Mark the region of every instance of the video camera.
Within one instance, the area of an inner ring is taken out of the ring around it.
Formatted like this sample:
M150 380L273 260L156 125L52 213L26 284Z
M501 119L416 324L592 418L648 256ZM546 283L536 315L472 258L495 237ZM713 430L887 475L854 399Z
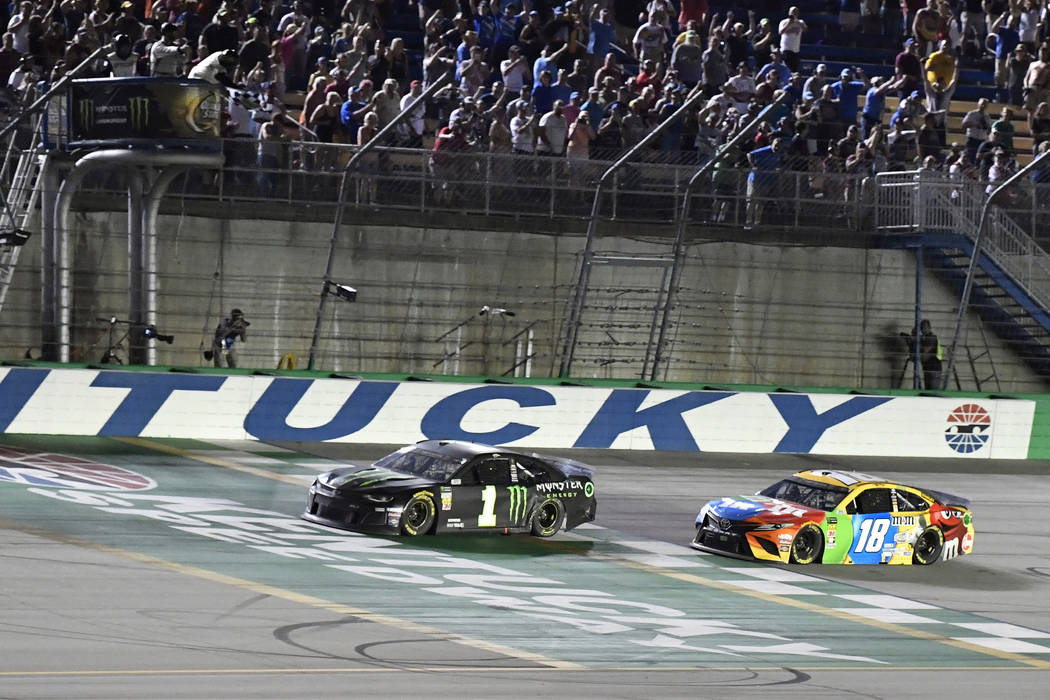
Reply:
M174 335L170 334L163 334L158 332L156 326L152 325L147 325L142 327L140 331L143 337L147 339L151 339L170 344L174 342Z

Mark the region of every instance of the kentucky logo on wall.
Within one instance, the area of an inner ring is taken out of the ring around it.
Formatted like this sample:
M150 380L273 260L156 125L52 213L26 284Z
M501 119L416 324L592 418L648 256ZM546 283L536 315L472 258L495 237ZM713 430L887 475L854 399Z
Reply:
M948 426L945 432L945 438L949 446L958 453L967 454L977 451L989 441L991 427L991 418L987 411L979 405L970 403L959 406L950 413L947 420Z
M16 447L0 446L0 480L27 485L98 491L141 491L156 488L156 483L152 479L122 468L62 454L37 452Z

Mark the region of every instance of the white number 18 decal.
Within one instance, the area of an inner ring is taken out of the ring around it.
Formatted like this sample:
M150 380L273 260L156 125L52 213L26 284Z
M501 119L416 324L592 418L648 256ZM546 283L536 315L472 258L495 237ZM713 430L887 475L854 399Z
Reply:
M855 546L853 551L858 553L863 552L875 553L882 550L884 540L891 523L889 519L883 518L879 519L871 519L863 520L860 525L860 532Z
M497 494L496 487L492 485L487 485L482 490L483 510L478 519L478 527L494 527L496 523L495 507Z

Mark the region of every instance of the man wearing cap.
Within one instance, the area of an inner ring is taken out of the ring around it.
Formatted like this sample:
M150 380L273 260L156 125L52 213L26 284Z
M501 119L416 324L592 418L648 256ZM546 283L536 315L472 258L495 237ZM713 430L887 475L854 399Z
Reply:
M206 25L201 32L201 36L209 53L213 53L225 50L239 50L239 32L236 26L236 13L228 8L219 11L210 23Z
M239 56L239 69L242 76L246 75L255 68L258 63L262 62L264 68L268 70L270 65L270 54L271 50L268 38L268 32L266 26L254 18L248 18L248 27L252 34L252 38L240 47Z
M422 136L424 129L425 106L422 102L411 111L399 130L403 147L416 148L422 147ZM400 99L400 110L403 111L422 94L422 84L418 79L410 82L410 91Z
M855 77L853 71L847 68L842 69L839 80L831 85L833 94L838 101L839 115L839 121L848 126L856 123L859 109L858 104L858 98L865 93L870 86L870 82L862 69L858 65ZM859 76L860 80L854 78Z
M690 30L685 33L685 37L683 42L675 46L670 61L672 67L678 74L679 80L691 89L700 81L702 76L701 63L703 52L700 43L699 33Z
M899 94L902 98L921 86L922 64L918 54L918 46L914 38L908 38L904 43L904 49L895 57L895 72L905 78L898 87Z
M866 93L864 106L861 112L861 130L862 138L867 139L875 125L882 124L883 113L885 108L886 93L896 88L897 80L876 77L871 80L871 86Z
M141 38L143 31L142 25L134 15L134 6L132 2L126 0L120 5L121 13L114 22L113 29L113 35L124 34L128 36L132 44Z
M827 84L827 68L826 64L822 63L817 66L814 74L807 79L803 87L803 99L816 101L822 91L824 85Z
M601 121L605 115L606 107L600 100L600 90L596 87L592 87L588 89L588 95L586 100L581 106L582 111L586 111L589 115L591 125L600 125Z
M527 60L523 55L519 46L513 44L508 51L508 58L501 62L500 68L504 84L508 90L516 94L520 92L521 88L532 83L533 79L532 73Z
M583 97L580 92L573 91L570 95L569 101L564 105L563 114L569 127L575 123L582 111Z
M177 37L178 28L174 24L166 23L161 28L161 40L154 43L150 50L150 73L152 77L177 77L183 75L184 69L189 53L189 47L185 45L184 41Z
M771 52L771 61L762 67L755 77L756 83L763 82L767 74L772 71L776 71L778 76L778 88L782 89L786 87L790 78L791 70L784 61L782 54L779 49L774 48Z
M519 6L513 3L505 5L502 13L496 19L496 29L492 60L500 65L509 56L511 47L516 45L517 38L524 23L524 16L519 14ZM520 46L517 53L521 55Z

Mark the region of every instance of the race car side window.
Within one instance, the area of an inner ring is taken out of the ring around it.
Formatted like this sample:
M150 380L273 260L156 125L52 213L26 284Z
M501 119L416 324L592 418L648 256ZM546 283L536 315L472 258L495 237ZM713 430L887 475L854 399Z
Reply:
M895 489L895 493L897 502L897 510L905 512L916 511L923 511L929 509L929 504L921 497L917 494L901 489Z
M858 495L854 502L856 505L856 513L867 514L884 513L893 511L890 489L880 488L873 488L865 491Z
M484 485L507 485L511 483L510 463L510 459L489 459L477 465L476 469L477 479L477 483Z

